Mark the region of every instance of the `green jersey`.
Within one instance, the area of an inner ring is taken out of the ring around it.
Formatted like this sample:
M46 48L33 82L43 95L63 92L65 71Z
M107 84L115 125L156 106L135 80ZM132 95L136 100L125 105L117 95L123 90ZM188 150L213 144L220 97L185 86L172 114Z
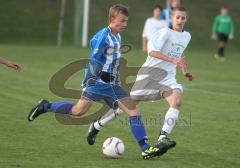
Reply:
M222 33L227 35L235 33L234 32L234 27L232 19L232 17L227 15L228 16L225 16L220 14L216 16L212 29L212 32L217 33Z

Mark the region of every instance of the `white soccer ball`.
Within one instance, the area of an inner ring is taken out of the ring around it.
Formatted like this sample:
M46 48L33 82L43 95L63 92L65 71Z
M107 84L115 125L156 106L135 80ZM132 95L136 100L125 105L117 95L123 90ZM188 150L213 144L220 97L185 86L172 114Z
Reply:
M111 138L107 138L104 142L102 148L104 154L108 157L113 158L117 158L121 157L124 152L124 144L122 140L118 138L114 137L109 137Z

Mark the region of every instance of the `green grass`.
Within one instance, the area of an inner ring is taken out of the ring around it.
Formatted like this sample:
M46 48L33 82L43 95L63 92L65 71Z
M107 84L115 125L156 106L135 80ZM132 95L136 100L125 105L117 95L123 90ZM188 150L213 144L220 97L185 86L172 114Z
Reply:
M65 65L77 59L86 57L88 54L88 50L82 50L74 48L59 48L48 46L32 46L0 45L0 55L20 63L23 67L23 71L19 73L0 65L0 116L1 120L0 125L0 168L23 167L23 168L44 167L52 168L59 167L138 167L159 167L163 168L172 167L182 167L186 168L199 167L214 167L218 168L233 167L240 167L240 148L238 144L240 139L239 124L240 112L239 114L240 99L239 95L240 91L239 63L240 59L238 52L227 52L227 59L225 63L216 62L213 58L213 52L207 51L189 50L186 54L191 68L196 77L196 81L190 82L187 81L178 73L178 81L185 86L180 122L173 131L171 138L175 139L178 143L175 149L171 151L159 159L155 159L148 161L143 161L140 156L140 151L132 136L127 123L125 115L106 126L99 135L95 146L88 146L85 140L88 126L78 126L76 125L68 126L60 124L56 121L54 115L50 113L40 117L30 124L26 118L29 109L41 98L46 98L50 100L62 99L51 93L48 87L49 80L53 74ZM152 103L143 103L140 105L150 140L151 144L156 143L158 133L161 127L161 123L150 123L150 119L156 118L158 116L163 116L167 109L167 104L163 101ZM104 140L110 136L115 136L120 138L124 141L126 149L122 159L114 160L105 158L101 151L101 146ZM128 66L138 66L142 64L145 59L145 55L140 51L135 49L129 54L124 57L128 59ZM82 76L81 73L77 73L66 83L66 87L80 89L79 82ZM90 110L92 112L98 107L94 105L94 109Z

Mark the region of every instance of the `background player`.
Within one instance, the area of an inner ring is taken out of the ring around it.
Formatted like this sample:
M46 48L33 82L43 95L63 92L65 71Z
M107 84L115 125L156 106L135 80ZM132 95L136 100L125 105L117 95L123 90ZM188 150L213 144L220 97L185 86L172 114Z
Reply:
M228 41L228 39L232 40L234 37L234 26L232 18L229 14L228 16L228 10L226 7L222 7L220 10L220 14L216 16L212 27L212 38L214 39L218 39L218 44L219 48L217 53L214 57L218 60L221 61L225 61L224 54L225 56L225 48L226 44Z
M145 23L142 35L142 50L145 52L147 52L147 43L150 39L151 37L154 33L162 28L167 26L167 22L164 20L160 20L161 13L162 11L162 7L159 5L157 5L153 7L152 12L152 17L148 18L145 22Z
M162 15L161 13L161 18L162 20L166 20L169 27L170 26L172 25L172 19L171 19L172 17L171 16L173 9L181 6L181 0L171 0L170 5L170 7L163 10Z
M162 129L159 136L158 140L158 144L156 146L160 149L160 153L163 154L169 149L175 146L176 142L171 140L167 137L172 131L178 118L179 112L181 105L181 98L183 91L182 85L176 82L176 67L180 67L185 77L187 77L190 82L193 78L192 74L188 71L187 64L183 54L192 36L187 32L183 30L184 26L187 21L187 13L185 7L180 7L174 9L172 14L173 26L168 27L160 30L155 33L151 39L148 44L148 56L146 61L141 68L138 73L136 81L134 85L130 94L132 99L137 101L148 100L156 100L159 96L165 98L169 105L169 108L165 116L165 121ZM90 145L94 144L96 136L102 126L106 125L109 121L122 112L120 110L112 111L111 110L99 120L93 123L90 128L87 140ZM158 72L156 75L156 70Z
M0 64L3 64L9 67L9 68L13 68L14 70L19 71L21 70L21 65L18 64L12 61L5 59L1 57L0 58Z
M43 99L39 104L30 111L28 118L29 121L33 121L38 116L47 112L51 112L77 116L82 116L91 106L94 101L99 101L103 100L113 109L118 107L129 114L129 120L132 132L141 149L143 159L148 159L157 156L159 152L158 148L152 147L147 142L148 138L142 121L140 111L136 107L136 105L133 100L129 99L129 95L124 91L119 82L119 69L120 63L119 63L121 54L119 50L121 46L121 38L119 33L123 31L127 27L128 17L128 8L119 4L110 8L109 13L109 26L102 29L92 38L90 43L91 49L91 53L90 62L87 68L85 79L83 83L83 92L80 99L76 104L69 102L61 102L57 101L50 103Z

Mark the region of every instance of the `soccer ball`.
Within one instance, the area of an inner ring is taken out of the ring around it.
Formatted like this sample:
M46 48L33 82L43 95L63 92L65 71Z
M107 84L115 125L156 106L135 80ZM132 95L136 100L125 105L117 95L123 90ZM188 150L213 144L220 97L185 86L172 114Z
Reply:
M124 144L122 140L118 138L114 137L109 137L111 138L107 138L104 142L102 148L104 154L108 157L113 158L117 158L121 157L124 151Z

